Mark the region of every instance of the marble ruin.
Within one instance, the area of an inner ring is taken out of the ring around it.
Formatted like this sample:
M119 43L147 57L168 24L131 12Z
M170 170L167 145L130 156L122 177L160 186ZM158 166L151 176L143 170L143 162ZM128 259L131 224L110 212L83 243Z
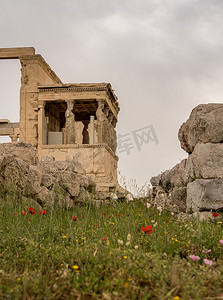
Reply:
M0 120L0 135L8 135L13 143L19 142L28 143L37 148L37 151L39 160L48 155L52 156L56 161L67 161L76 160L80 162L86 171L86 175L90 176L96 183L97 189L102 192L110 192L116 189L118 185L117 176L117 166L118 158L115 153L117 145L117 139L115 130L118 114L120 109L117 98L112 88L110 83L96 83L64 84L46 62L41 55L35 53L35 49L31 47L24 47L22 48L0 48L0 59L19 59L21 64L20 112L20 118L19 123L10 123L8 119Z

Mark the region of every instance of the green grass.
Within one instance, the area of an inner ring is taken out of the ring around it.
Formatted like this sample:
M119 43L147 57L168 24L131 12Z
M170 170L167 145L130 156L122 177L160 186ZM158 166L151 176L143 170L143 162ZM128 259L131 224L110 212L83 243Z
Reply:
M119 299L223 299L223 246L218 241L223 239L222 224L220 220L213 222L201 222L194 220L179 221L176 216L164 210L160 215L155 206L147 209L143 200L130 203L121 203L97 207L90 204L75 207L69 210L63 210L53 207L47 210L47 215L39 215L39 210L33 215L27 212L25 216L21 215L21 210L26 210L30 206L21 206L18 201L1 197L0 205L0 299ZM148 235L141 231L141 227L152 224L154 231ZM199 255L201 259L194 262L189 258L190 254ZM204 258L214 261L213 265L209 266L202 262ZM77 217L76 221L71 220L73 216ZM207 253L208 248L212 251Z

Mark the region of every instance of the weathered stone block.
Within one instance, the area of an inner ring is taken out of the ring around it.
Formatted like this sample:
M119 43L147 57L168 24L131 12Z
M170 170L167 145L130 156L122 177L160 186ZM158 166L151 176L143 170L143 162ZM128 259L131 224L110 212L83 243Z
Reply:
M195 146L193 153L189 157L187 161L183 176L184 182L188 182L197 179L206 179L223 178L223 143L216 144L210 143L203 144L205 143L200 143Z
M3 59L16 59L22 56L27 55L35 55L35 48L31 47L18 47L14 48L0 48L0 58Z
M187 212L193 211L191 212L210 210L223 210L223 179L198 179L193 182L189 183L187 186L187 200L186 198Z
M177 206L180 212L186 212L186 207L187 191L187 187L178 187L180 188L175 188L171 193L171 199L173 204Z

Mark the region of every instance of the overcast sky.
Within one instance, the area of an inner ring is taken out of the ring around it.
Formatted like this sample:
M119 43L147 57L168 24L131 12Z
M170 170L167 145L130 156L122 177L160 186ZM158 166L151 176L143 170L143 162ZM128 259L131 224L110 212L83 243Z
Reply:
M180 125L188 118L191 111L197 104L223 101L223 0L217 0L37 0L0 0L0 47L11 47L34 46L64 83L93 82L110 82L118 97L121 109L117 129L118 134L128 136L132 148L128 154L125 150L119 154L119 170L126 180L135 179L141 186L153 176L172 167L188 156L180 147L177 135ZM11 121L19 121L20 62L16 60L0 60L0 118L7 118ZM133 134L136 130L147 132L141 129L152 125L159 143L148 141L138 147Z

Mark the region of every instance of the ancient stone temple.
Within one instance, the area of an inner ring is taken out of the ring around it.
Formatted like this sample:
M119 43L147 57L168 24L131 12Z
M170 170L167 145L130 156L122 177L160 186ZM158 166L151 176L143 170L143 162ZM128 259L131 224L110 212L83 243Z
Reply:
M116 133L115 129L120 108L116 97L110 83L96 83L64 84L49 66L40 54L35 54L35 48L23 47L25 48L0 48L0 59L19 59L21 63L20 115L19 123L11 123L7 120L0 120L0 135L10 135L12 142L21 142L28 143L37 148L38 156L40 160L47 155L51 155L57 161L78 160L82 165L87 173L97 184L97 188L101 191L111 191L117 187L117 164L118 158L115 153L117 145Z

